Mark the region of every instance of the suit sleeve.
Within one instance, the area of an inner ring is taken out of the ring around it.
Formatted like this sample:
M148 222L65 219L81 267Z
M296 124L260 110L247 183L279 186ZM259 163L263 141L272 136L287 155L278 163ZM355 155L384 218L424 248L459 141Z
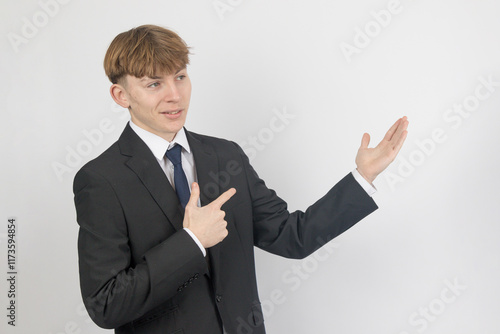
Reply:
M334 238L341 234L372 212L378 208L373 200L358 183L350 173L329 190L330 191L304 211L288 212L287 203L279 197L273 190L269 189L250 164L248 158L238 146L240 152L247 177L248 187L252 201L254 241L255 246L272 253L289 258L303 258L309 255Z
M179 287L191 278L206 271L206 263L198 247L186 231L180 230L158 245L144 254L142 263L133 263L130 248L125 214L112 185L97 172L84 168L76 175L74 183L75 203L77 214L77 220L80 226L78 241L79 264L81 289L84 303L91 317L98 326L105 328L115 328L134 320L176 294Z

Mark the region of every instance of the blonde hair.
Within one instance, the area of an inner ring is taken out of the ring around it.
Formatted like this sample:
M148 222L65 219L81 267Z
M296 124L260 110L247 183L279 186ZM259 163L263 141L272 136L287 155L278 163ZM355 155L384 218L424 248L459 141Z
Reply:
M151 77L161 74L172 74L186 67L189 63L189 48L186 44L175 32L159 26L153 25L143 25L117 35L111 43L106 53L104 60L104 70L110 81L115 84L127 74L140 78L147 76Z

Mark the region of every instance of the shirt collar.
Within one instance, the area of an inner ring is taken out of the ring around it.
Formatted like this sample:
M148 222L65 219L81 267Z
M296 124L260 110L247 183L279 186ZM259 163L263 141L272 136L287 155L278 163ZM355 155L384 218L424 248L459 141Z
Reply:
M182 146L190 154L190 147L186 135L184 128L180 129L171 143L161 137L146 130L140 127L131 121L129 123L131 127L134 131L146 144L152 152L155 157L159 160L163 159L167 150L168 149L174 146L174 144L178 144Z

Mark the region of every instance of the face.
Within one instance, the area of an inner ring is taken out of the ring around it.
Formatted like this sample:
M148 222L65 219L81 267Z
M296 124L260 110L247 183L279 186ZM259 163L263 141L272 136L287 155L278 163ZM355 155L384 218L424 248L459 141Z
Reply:
M178 131L184 126L189 105L191 92L191 83L185 68L174 74L139 78L129 75L126 76L122 85L116 84L111 87L111 94L117 103L130 110L132 121L138 126L163 138L168 141L172 141Z

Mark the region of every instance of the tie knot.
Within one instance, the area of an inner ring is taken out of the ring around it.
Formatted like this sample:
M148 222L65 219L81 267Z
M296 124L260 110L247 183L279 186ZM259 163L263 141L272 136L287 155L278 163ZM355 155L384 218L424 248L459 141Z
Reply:
M172 149L167 150L166 154L167 158L171 161L174 166L180 164L181 162L181 154L182 146L177 144L170 148Z

